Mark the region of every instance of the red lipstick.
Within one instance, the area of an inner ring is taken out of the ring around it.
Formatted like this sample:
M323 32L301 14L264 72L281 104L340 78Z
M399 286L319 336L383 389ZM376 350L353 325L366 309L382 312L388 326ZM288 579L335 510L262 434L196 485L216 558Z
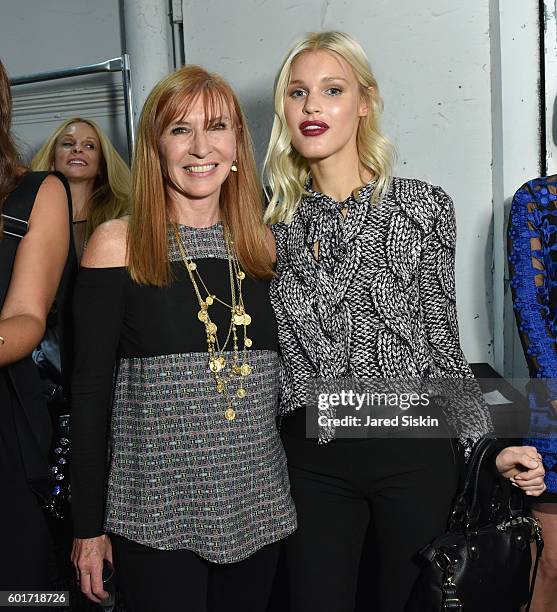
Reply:
M310 121L305 121L300 124L299 128L303 135L312 137L321 135L326 132L329 128L328 124L324 122L316 120Z

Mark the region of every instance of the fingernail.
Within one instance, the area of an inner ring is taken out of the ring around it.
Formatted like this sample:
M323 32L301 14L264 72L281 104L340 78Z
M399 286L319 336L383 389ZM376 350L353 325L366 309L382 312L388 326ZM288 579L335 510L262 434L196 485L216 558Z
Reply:
M521 476L518 475L513 478L516 480L522 480Z
M513 481L512 480L511 484L516 487L518 488L518 485Z
M528 491L527 490L526 495L531 496L532 494L532 492Z
M532 460L531 459L530 464L532 467L537 467L538 463L536 460Z

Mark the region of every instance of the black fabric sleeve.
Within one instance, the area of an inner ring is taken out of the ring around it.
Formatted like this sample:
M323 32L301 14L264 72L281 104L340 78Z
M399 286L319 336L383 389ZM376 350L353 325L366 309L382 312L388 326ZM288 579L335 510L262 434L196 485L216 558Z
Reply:
M71 446L72 450L70 469L72 488L72 508L75 537L82 538L96 537L102 534L105 502L105 485L107 461L107 442L114 373L117 360L124 310L124 299L127 271L123 268L82 268L78 275L73 303L75 347L75 361L72 384Z

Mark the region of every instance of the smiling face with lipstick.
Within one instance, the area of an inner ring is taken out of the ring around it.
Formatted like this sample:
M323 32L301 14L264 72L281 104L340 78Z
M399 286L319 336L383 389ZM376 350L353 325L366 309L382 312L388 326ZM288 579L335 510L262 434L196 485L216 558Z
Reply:
M98 136L92 126L83 122L75 122L67 126L57 140L54 155L54 168L64 174L70 180L95 180L100 172L102 157L102 152Z
M228 176L236 156L236 132L231 111L223 104L221 108L215 109L209 114L203 99L199 95L185 116L176 118L164 130L159 142L159 150L166 166L166 171L170 186L180 188L174 192L191 201L209 200L218 206L221 187Z
M366 100L362 94L362 88L349 64L335 53L322 50L302 52L293 62L286 97L284 101L284 112L293 147L310 163L327 161L336 165L358 167L357 135L360 118L367 115L368 108Z

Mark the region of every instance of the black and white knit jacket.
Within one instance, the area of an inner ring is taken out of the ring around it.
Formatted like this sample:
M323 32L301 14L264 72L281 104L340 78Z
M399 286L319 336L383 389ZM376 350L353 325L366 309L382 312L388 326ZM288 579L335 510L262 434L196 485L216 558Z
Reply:
M309 195L302 198L290 224L279 223L273 226L277 252L277 274L271 285L271 299L277 317L282 358L281 413L290 412L305 405L306 381L314 377L333 379L342 377L389 379L473 379L473 375L460 347L456 309L454 270L456 230L453 202L443 189L415 179L394 178L387 193L378 204L369 203L375 184L364 185L357 196L340 203L306 186ZM452 398L445 411L467 454L474 442L491 429L491 422L478 388L475 400ZM334 429L320 428L320 442L327 442L334 438ZM319 244L318 262L314 255L314 242ZM346 217L339 211L348 208Z

